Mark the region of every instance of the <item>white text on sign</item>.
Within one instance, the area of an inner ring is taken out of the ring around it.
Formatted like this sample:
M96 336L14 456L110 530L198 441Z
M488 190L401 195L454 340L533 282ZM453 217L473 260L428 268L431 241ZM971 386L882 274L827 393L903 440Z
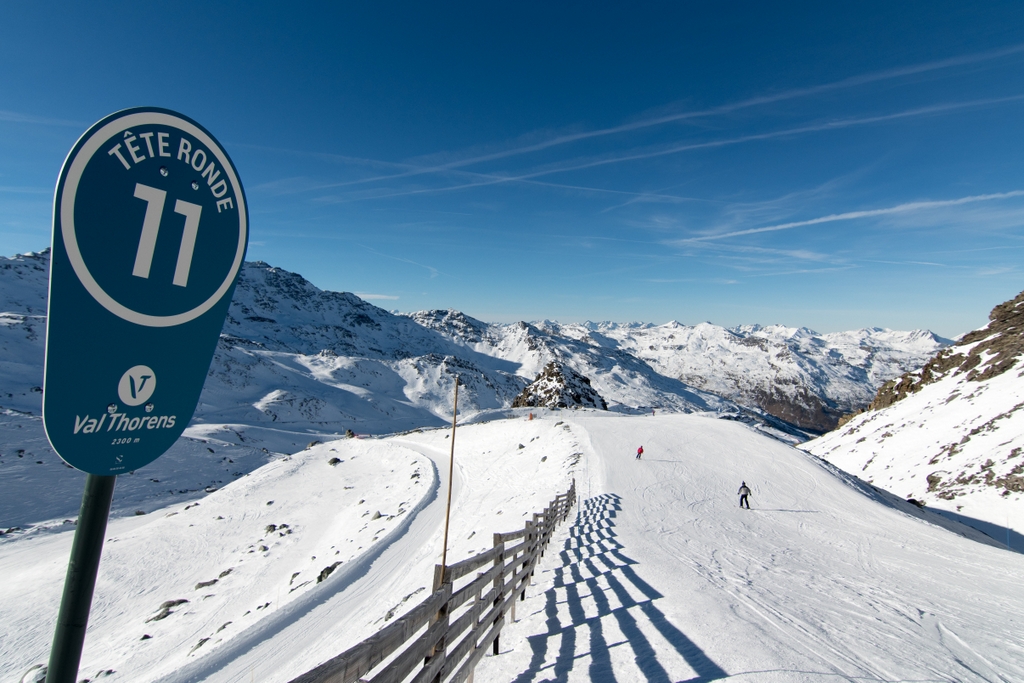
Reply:
M166 196L165 191L136 182L134 196L147 202L147 207L132 275L148 280L152 263ZM185 217L185 223L172 284L182 287L187 286L198 230L202 207L179 199L175 205L174 212Z
M131 170L133 166L149 159L165 157L185 164L198 173L205 180L210 191L217 200L216 204L218 213L235 207L233 198L227 195L229 187L212 157L206 150L183 136L178 139L176 155L171 153L170 134L165 132L144 132L136 136L130 131L125 131L123 140L108 150L108 155L115 157L119 160L126 170Z

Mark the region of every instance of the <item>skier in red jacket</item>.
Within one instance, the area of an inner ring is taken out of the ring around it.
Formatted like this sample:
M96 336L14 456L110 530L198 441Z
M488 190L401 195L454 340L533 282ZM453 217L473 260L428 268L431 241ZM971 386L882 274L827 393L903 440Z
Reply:
M636 459L641 459L642 455L643 455L643 449L642 445L637 449Z

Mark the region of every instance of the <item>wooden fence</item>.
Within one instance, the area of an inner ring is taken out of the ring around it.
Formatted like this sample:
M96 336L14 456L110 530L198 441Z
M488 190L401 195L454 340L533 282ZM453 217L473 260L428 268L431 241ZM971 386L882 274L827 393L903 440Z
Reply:
M566 520L576 500L576 486L574 480L569 490L555 498L543 512L534 514L523 530L507 533L495 533L493 549L449 566L435 565L434 593L403 616L362 642L295 679L290 683L397 683L408 680L414 683L460 683L472 679L474 668L489 646L496 655L499 651L499 636L509 610L514 623L516 601L525 600L525 591L557 524Z

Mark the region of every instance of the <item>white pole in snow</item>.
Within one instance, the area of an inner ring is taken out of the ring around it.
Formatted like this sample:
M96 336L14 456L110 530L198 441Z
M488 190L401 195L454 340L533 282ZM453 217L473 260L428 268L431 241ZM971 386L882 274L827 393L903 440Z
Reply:
M448 541L452 490L455 438L457 411L459 376L456 374L455 392L454 396L450 459L446 513L445 516L445 526L441 567L442 567L441 580L443 584L444 572L446 565L447 545Z

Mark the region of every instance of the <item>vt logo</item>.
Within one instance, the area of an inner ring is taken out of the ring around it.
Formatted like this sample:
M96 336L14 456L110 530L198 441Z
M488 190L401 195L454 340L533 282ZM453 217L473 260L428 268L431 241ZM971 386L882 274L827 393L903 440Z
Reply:
M148 401L155 391L156 383L155 373L148 366L138 365L131 368L122 375L118 385L118 395L122 402L128 406L138 406Z

